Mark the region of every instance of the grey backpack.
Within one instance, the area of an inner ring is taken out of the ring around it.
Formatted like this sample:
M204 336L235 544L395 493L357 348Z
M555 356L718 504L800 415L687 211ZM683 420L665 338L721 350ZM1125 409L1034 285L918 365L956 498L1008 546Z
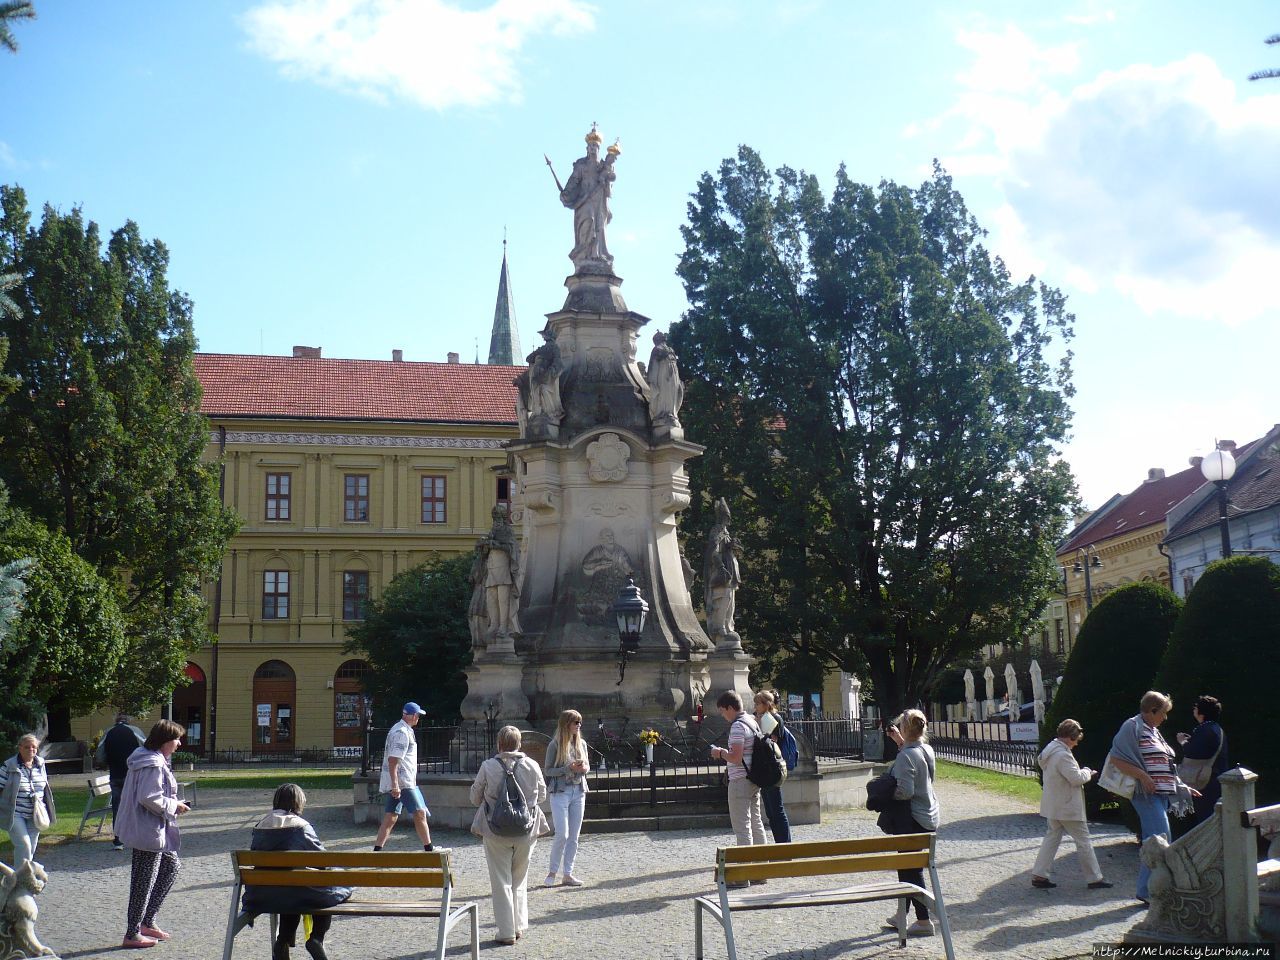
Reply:
M514 774L516 761L509 765L499 759L505 774L505 788L500 791L492 806L486 801L487 822L493 834L505 837L525 836L532 833L535 825L535 817Z

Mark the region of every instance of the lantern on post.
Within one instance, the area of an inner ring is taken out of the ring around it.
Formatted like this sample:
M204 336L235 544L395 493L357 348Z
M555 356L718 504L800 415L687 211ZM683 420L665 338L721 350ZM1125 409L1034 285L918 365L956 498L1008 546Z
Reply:
M612 609L616 617L620 642L618 651L619 667L619 679L616 685L620 686L623 681L628 658L638 652L640 641L649 607L641 594L640 588L635 585L633 576L628 575L627 584L620 590Z

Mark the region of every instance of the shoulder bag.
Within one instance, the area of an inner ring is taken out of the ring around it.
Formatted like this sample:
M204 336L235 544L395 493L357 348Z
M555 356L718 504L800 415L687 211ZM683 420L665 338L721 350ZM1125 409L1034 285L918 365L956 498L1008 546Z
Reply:
M51 819L43 795L34 798L32 822L37 831L46 831L51 825Z
M1220 730L1218 746L1212 757L1207 759L1185 758L1178 766L1178 776L1188 786L1198 791L1203 791L1209 784L1212 777L1213 767L1221 750L1225 736Z
M1098 779L1098 786L1117 796L1128 799L1133 797L1137 782L1135 778L1121 772L1114 762L1111 754L1109 752Z

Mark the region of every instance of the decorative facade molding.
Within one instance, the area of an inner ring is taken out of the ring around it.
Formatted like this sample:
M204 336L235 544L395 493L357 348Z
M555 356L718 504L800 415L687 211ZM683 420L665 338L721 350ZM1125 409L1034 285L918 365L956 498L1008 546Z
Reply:
M256 446L285 445L341 446L352 447L387 447L404 448L501 450L506 441L499 439L456 437L458 438L372 435L255 432L227 431L225 443ZM218 431L211 431L210 441L217 444L220 439Z

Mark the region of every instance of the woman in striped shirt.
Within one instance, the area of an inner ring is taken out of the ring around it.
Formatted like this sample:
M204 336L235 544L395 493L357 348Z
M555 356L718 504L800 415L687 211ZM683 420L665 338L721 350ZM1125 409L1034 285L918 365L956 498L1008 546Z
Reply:
M26 734L18 741L17 754L0 765L0 827L7 831L13 843L13 865L16 870L26 861L34 858L40 832L35 824L35 803L43 804L51 825L55 821L56 815L44 761L38 754L39 738L32 734Z
M1172 699L1158 691L1148 691L1140 700L1140 714L1125 721L1113 742L1110 758L1116 768L1137 781L1131 800L1140 820L1140 843L1153 835L1160 834L1169 840L1170 830L1168 816L1171 801L1177 796L1180 787L1194 796L1200 795L1178 780L1173 762L1174 752L1158 730L1172 708ZM1149 867L1141 862L1138 875L1136 897L1145 904L1149 903Z

